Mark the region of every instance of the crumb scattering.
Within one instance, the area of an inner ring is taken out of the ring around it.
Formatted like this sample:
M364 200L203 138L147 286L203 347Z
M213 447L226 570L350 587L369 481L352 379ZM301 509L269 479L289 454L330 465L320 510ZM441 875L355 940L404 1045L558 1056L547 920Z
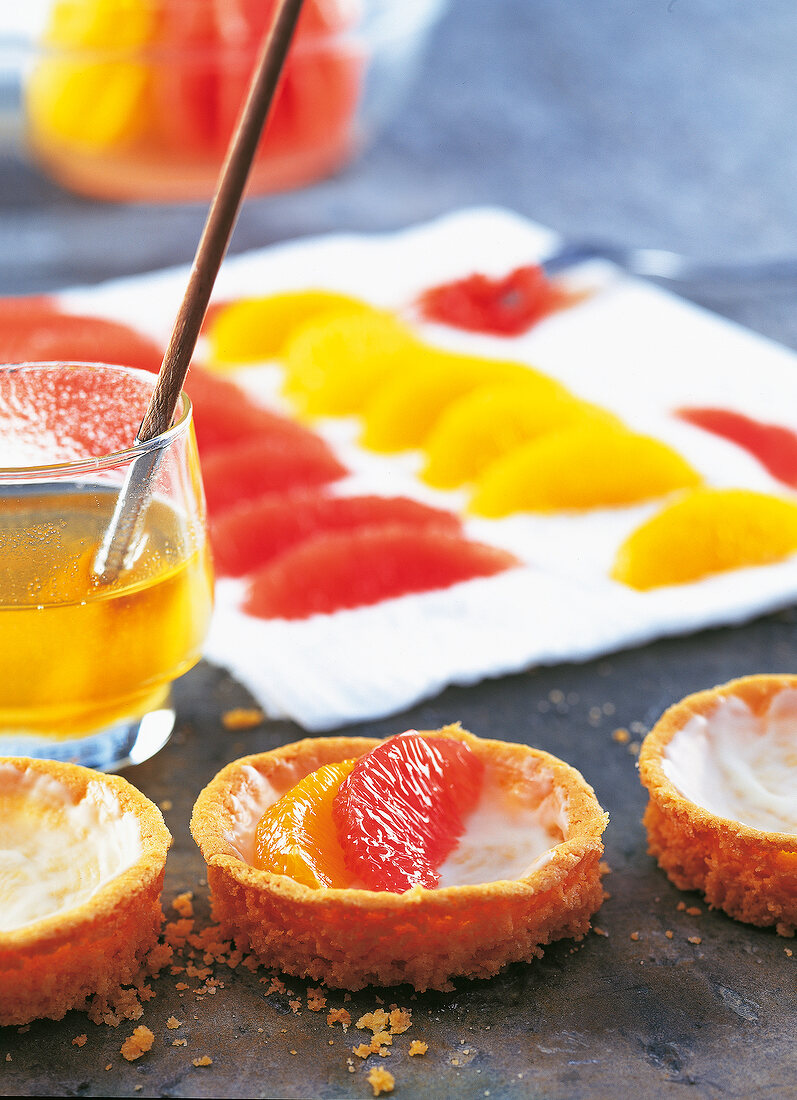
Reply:
M141 1025L136 1027L130 1037L123 1043L120 1051L123 1057L128 1061L134 1061L150 1050L154 1041L154 1034L147 1026Z
M247 708L239 707L230 709L222 714L222 724L228 730L234 731L250 729L260 725L264 720L264 712L257 708Z
M307 992L307 1006L310 1011L318 1012L325 1008L327 1003L327 999L322 990L318 988L308 987Z
M81 1047L85 1045L87 1041L87 1034L82 1034L77 1036L72 1039L72 1045L79 1047Z
M425 1055L428 1050L428 1044L420 1040L414 1039L411 1043L408 1052L410 1056Z
M372 1086L374 1098L382 1093L388 1093L393 1091L395 1086L395 1079L389 1071L375 1067L367 1074L367 1079Z

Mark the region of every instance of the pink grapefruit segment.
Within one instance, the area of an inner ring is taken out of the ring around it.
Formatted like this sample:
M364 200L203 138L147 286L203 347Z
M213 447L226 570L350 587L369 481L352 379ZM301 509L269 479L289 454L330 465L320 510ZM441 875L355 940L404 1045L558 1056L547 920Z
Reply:
M17 310L3 308L0 312L0 362L40 361L97 362L122 365L157 372L161 365L163 350L155 342L127 325L102 318L73 315L52 310L48 303L31 299Z
M199 450L203 458L219 449L235 445L245 440L265 436L275 440L283 440L287 446L294 441L300 450L310 434L308 430L289 418L256 405L240 387L199 367L191 367L185 387L192 401L194 422Z
M290 438L268 435L258 436L212 452L203 459L202 473L209 514L214 516L248 499L299 487L326 484L344 476L347 472L324 441L307 430L300 438Z
M297 619L372 604L411 593L445 588L470 579L490 576L519 564L514 556L503 550L467 539L443 529L421 529L395 525L321 534L308 539L252 575L243 609L255 617Z
M453 514L405 497L383 497L371 495L344 497L334 497L320 489L300 489L285 493L277 493L252 501L245 501L217 518L210 528L216 570L220 575L239 576L253 572L307 539L322 532L344 531L395 524L421 529L430 527L456 534L461 528L461 520Z
M343 780L333 802L332 812L347 867L372 890L403 892L417 885L433 890L441 878L437 870L455 847L464 830L466 817L476 808L483 781L484 764L464 742L451 738L427 738L413 730L385 741L360 758L349 775Z

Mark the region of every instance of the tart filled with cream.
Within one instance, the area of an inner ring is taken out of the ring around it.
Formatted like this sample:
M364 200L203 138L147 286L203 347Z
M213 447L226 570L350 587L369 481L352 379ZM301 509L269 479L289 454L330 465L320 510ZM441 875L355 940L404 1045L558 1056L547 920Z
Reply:
M741 920L762 926L775 925L780 934L793 935L797 924L797 676L754 675L690 696L668 710L646 738L640 756L640 776L651 797L644 817L651 852L678 888L702 890L710 904Z
M121 777L105 775L74 765L22 758L0 759L0 1024L23 1023L40 1016L60 1019L69 1009L83 1007L88 996L106 992L129 980L139 969L144 956L157 940L162 918L159 898L170 835L157 808Z
M410 982L418 988L446 988L454 976L489 977L507 963L540 955L540 946L560 937L583 935L602 900L599 866L606 817L580 773L548 754L519 745L482 740L452 725L438 731L410 731L382 742L359 738L315 738L237 761L225 768L202 792L193 811L192 832L208 864L215 917L239 943L286 972L345 987Z

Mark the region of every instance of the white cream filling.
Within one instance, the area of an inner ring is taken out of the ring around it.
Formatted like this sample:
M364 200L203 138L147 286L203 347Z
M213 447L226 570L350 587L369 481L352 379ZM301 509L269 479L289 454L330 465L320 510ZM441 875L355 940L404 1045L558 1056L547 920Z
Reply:
M714 710L707 717L695 715L676 733L664 750L661 767L672 783L686 798L714 814L762 830L797 834L797 690L783 690L773 697L767 711L759 716L754 715L745 702L733 695L722 697Z
M0 763L0 931L10 931L86 902L102 886L136 862L142 852L140 825L134 812L123 812L113 792L100 781L90 781L83 797L75 803L71 790L50 776Z
M457 846L440 868L440 886L465 885L522 878L550 860L553 847L564 839L568 824L567 808L562 796L553 788L545 774L522 779L508 788L500 784L488 768L479 804L466 821L465 830ZM231 826L225 837L231 853L248 863L254 863L255 831L260 818L268 807L303 777L297 768L288 765L270 782L253 768L244 766L244 782L239 786L230 803Z

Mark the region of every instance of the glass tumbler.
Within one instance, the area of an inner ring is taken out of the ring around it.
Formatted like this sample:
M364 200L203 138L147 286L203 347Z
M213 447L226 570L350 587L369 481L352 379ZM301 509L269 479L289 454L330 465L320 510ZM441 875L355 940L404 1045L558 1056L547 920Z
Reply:
M204 501L189 400L183 393L172 428L148 443L132 446L154 385L153 374L111 365L50 363L0 366L0 755L24 755L66 760L105 770L148 759L168 741L174 721L169 684L198 661L212 609L212 578L206 534ZM112 576L99 574L98 557L131 463L157 457L123 566Z

